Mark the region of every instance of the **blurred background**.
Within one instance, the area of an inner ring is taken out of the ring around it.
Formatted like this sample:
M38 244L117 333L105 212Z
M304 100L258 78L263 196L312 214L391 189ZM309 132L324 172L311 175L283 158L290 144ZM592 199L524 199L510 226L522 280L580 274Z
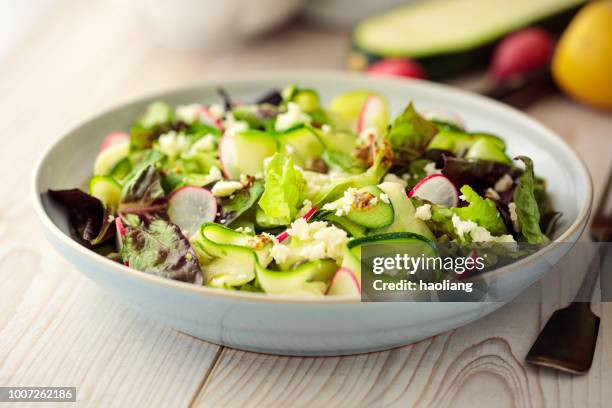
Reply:
M587 1L581 0L179 0L0 0L0 111L4 112L4 134L15 132L38 134L43 131L55 139L82 119L97 114L101 109L146 94L201 82L212 76L276 69L335 69L364 71L374 75L389 75L440 81L491 96L522 109L554 129L593 164L591 172L605 174L612 146L612 0ZM33 111L44 123L28 120Z

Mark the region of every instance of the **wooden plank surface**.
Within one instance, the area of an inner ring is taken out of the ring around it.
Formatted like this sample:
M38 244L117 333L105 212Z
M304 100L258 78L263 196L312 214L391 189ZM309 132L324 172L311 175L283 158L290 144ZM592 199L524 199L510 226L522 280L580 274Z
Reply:
M115 14L110 1L66 1L50 12L14 52L0 60L0 169L4 196L0 203L0 385L52 385L77 386L80 405L99 406L214 406L509 406L524 407L557 406L605 406L612 398L609 382L612 375L612 304L595 305L603 320L593 369L584 377L574 377L524 366L523 359L531 342L556 305L524 302L512 304L473 324L409 346L385 352L339 358L294 358L260 355L215 346L165 328L130 310L80 275L54 252L42 235L29 202L28 183L33 164L45 146L79 122L105 108L137 96L201 81L211 74L235 70L264 70L268 68L342 68L348 40L346 33L321 32L299 25L258 39L220 55L181 54L151 44L146 33ZM531 108L528 112L561 134L586 160L597 187L602 183L612 156L612 115L592 110L560 96L551 96Z

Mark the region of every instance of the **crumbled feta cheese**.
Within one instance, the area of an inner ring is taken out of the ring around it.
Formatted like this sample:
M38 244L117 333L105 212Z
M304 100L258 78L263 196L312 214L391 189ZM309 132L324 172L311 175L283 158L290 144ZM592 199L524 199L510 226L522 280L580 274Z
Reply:
M388 182L392 182L400 184L405 188L408 184L406 180L402 178L401 178L396 175L392 173L388 173L384 178L383 181Z
M211 191L214 196L222 197L229 196L234 193L234 192L243 188L243 184L238 181L218 181L213 187Z
M426 173L427 176L430 176L434 174L440 174L441 172L438 168L437 170L436 164L435 162L431 162L427 164L423 168Z
M499 193L505 192L506 191L511 188L514 183L514 181L510 175L506 174L500 178L495 184L494 186L494 190Z
M211 104L208 108L209 113L215 118L218 119L222 119L225 113L225 109L223 105L219 104Z
M485 228L480 226L473 221L469 220L463 221L456 214L452 216L452 223L459 237L463 238L468 234L471 236L472 242L479 242L512 243L516 244L516 242L512 236L512 235L507 234L499 236L494 236Z
M491 188L487 188L484 195L485 195L485 197L495 200L500 200L500 196L498 193L498 192Z
M415 217L424 221L430 220L432 216L431 209L431 205L429 204L425 204L416 208Z
M276 119L275 128L276 131L282 131L290 128L298 124L305 123L310 123L311 119L309 115L303 112L297 104L293 102L289 102L287 105L287 111L283 113L278 114Z
M203 152L212 151L216 149L215 137L211 134L207 134L195 142L191 147L191 152L195 153L198 152Z
M249 127L247 122L243 121L237 121L231 113L229 113L226 118L224 125L225 130L224 135L230 136L234 136L248 129Z
M297 218L287 230L288 235L292 238L292 242L288 245L282 244L277 242L272 246L271 255L277 263L296 262L307 260L311 261L313 260L329 258L341 263L344 253L344 248L348 238L345 231L334 226L330 226L326 221L318 221L310 223L306 222L303 218Z
M510 217L513 227L516 232L520 232L520 226L518 222L518 216L516 210L516 205L513 201L508 204L508 208L510 216Z
M380 200L384 203L386 204L390 204L390 200L387 194L383 193L382 192L379 196Z
M207 177L210 181L207 184L213 181L223 180L223 176L220 170L217 166L211 166L209 173Z
M202 108L201 104L194 103L194 104L185 105L177 106L175 110L175 115L177 119L188 124L191 124L197 120L200 112Z
M291 249L289 246L282 244L274 244L270 251L270 254L275 261L279 264L283 264L288 260L291 255Z
M158 140L159 146L159 150L166 155L171 158L177 157L179 155L187 149L189 144L189 140L184 134L180 133L177 134L175 131L171 131L161 135Z
M323 124L321 127L321 131L326 134L332 133L331 132L332 129L331 126L327 124Z
M342 216L348 213L354 201L357 190L354 188L348 188L344 193L343 197L335 201L330 203L326 203L323 207L324 210L335 211L336 216Z
M250 227L246 226L242 227L243 226L236 228L235 231L237 232L249 234L253 232L253 231Z

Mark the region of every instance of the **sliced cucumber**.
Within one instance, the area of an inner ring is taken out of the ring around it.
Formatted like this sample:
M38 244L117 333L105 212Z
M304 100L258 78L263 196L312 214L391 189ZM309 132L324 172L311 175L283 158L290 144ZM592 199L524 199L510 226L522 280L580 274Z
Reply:
M94 175L106 175L111 174L112 171L119 162L128 157L130 145L129 141L123 141L110 146L101 151L96 158L94 165Z
M200 231L200 235L202 239L202 245L207 254L213 257L221 257L231 256L232 247L241 247L246 248L253 252L260 263L265 266L270 262L270 258L269 254L272 242L264 243L259 247L257 245L254 250L250 245L253 238L251 235L241 233L215 223L207 223L202 225Z
M394 210L394 218L392 223L386 227L377 229L374 233L380 233L409 232L420 235L431 240L435 240L435 237L423 221L415 217L415 209L412 203L407 196L402 184L391 182L384 182L378 186L389 198Z
M274 154L277 150L277 141L275 136L265 132L254 130L248 130L232 136L227 135L222 137L219 146L219 157L223 171L227 178L234 179L238 179L241 174L254 175L263 171L264 167L264 160Z
M228 245L224 246L219 245L218 248L224 255L216 258L202 268L207 280L207 285L215 287L239 286L247 283L251 281L255 278L255 268L256 262L254 252L248 248ZM204 249L208 252L208 247Z
M446 127L439 127L439 131L430 142L427 148L429 150L443 150L452 152L455 156L462 156L477 142L482 139L484 139L495 145L501 151L505 150L505 142L500 138L492 134L478 133L472 133L464 132L456 128Z
M320 107L319 97L316 91L312 89L300 89L292 96L292 101L298 105L302 111L307 112L313 112L319 109Z
M329 282L338 267L335 261L326 259L308 262L288 271L272 271L262 267L260 265L256 265L257 280L264 291L270 294L286 294L301 290L305 282L317 281L326 283Z
M480 138L469 148L465 156L468 159L475 159L492 161L512 165L512 161L499 146L497 143L487 138Z
M122 187L113 177L105 175L97 175L99 176L94 176L90 179L88 189L90 195L99 199L105 206L113 209L117 208L122 196Z
M279 134L278 138L281 146L284 151L292 156L296 164L303 168L307 168L312 160L320 158L323 154L325 147L315 132L309 126L301 126Z
M369 90L352 90L338 95L330 102L329 111L336 115L346 123L349 124L354 124L357 120L364 104L367 98L372 95L379 96L376 92Z
M355 194L354 199L349 211L346 216L347 219L357 224L367 228L382 228L391 224L394 219L394 209L392 205L383 201L380 197L382 192L380 189L374 186L367 186L358 190ZM376 203L372 204L373 200Z
M329 213L321 218L348 232L349 235L355 238L362 237L366 235L367 228L354 222L349 219L345 217L336 216L335 214Z
M116 180L123 180L129 173L133 167L129 158L130 157L126 157L119 161L112 169L110 173Z

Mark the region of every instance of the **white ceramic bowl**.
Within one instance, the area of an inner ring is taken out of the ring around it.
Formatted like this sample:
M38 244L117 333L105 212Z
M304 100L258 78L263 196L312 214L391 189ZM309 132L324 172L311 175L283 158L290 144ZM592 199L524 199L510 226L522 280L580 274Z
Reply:
M66 135L48 149L36 166L32 188L34 205L48 239L66 259L101 286L160 322L181 331L212 342L242 349L287 355L341 355L385 349L413 342L471 322L502 306L503 302L489 303L360 303L342 297L328 297L324 299L299 299L259 294L223 291L165 279L134 270L109 260L81 246L66 235L67 225L56 206L42 200L40 193L50 188L69 188L83 185L88 178L102 138L110 131L128 129L131 122L151 100L161 99L173 104L217 101L215 88L221 85L238 100L248 100L272 88L294 83L319 90L324 101L343 91L358 88L374 89L387 96L393 114L399 112L409 100L414 100L419 109L438 107L450 109L463 117L470 128L492 131L506 137L510 154L526 154L534 159L537 174L546 177L555 207L563 213L556 242L574 243L583 231L590 211L592 196L590 177L583 163L560 138L519 111L477 95L437 84L422 81L374 78L362 75L339 72L269 72L264 74L240 75L218 79L202 85L145 98L111 110L86 122ZM543 276L572 245L551 245L536 254L493 272L491 282L508 297L516 295Z
M297 13L305 0L220 0L114 0L116 7L127 14L149 34L160 43L174 49L185 50L217 50L276 27L286 22Z

